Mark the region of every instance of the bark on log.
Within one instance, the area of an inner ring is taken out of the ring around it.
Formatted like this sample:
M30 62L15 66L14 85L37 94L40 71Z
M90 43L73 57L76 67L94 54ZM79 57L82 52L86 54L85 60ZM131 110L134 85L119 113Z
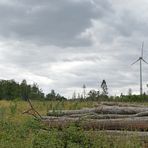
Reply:
M47 115L50 116L55 116L53 115L60 116L66 115L79 114L84 114L88 113L95 112L95 109L97 108L89 108L91 109L87 109L75 110L57 110L53 112L53 110L50 110Z
M114 114L99 114L95 113L91 112L93 113L81 114L79 114L65 115L59 117L69 118L73 118L86 119L118 119L123 118L121 119L126 118L141 117L143 117L148 116L148 111L144 112L141 112L136 114L128 115ZM43 119L51 119L56 118L59 116L42 116Z
M136 103L134 104L129 103L117 102L100 102L102 103L98 104L98 106L101 105L109 106L113 106L126 107L143 107L141 108L145 107L147 107L141 104L140 105Z
M95 109L94 110L95 113L110 114L124 114L122 115L129 114L136 114L141 112L145 112L148 111L148 107L126 107L112 106L101 106L103 107L99 107Z
M87 119L115 119L124 118L137 117L134 115L125 115L111 114L73 114L71 115L57 116L42 116L42 119L48 119L49 120L55 118L55 119L59 118L63 118L62 117L69 119L67 118L72 118Z
M137 117L132 118L118 119L110 119L104 120L106 119L100 120L93 120L83 121L81 125L84 129L90 129L90 128L94 129L98 129L115 130L142 130L147 131L148 129L148 118L140 117L141 118Z
M123 115L127 114L131 115L129 114L136 114L141 112L145 112L148 111L148 107L127 107L111 106L100 106L96 108L87 109L77 110L57 110L56 112L50 111L49 111L47 115L50 116L56 115L57 116L69 115L76 114L85 114L95 112L93 113L104 114L123 114Z
M83 128L86 130L91 129L98 129L103 130L101 129L110 130L124 130L122 129L131 130L148 130L148 118L144 117L124 118L126 119L105 119L99 120L89 119L81 120L77 118L71 118L57 117L56 119L48 120L49 119L41 120L50 127L57 128L61 128L66 127L73 123L74 124Z

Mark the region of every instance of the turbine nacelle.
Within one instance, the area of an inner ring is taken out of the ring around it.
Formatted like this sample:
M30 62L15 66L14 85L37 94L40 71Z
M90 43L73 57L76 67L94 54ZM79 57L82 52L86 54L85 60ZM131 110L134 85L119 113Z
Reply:
M139 60L142 60L143 58L144 57L139 57Z

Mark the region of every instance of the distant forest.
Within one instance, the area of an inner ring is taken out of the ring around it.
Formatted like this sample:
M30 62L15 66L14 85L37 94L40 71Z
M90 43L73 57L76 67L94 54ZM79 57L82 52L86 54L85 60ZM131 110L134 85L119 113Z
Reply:
M39 87L37 83L35 83L32 85L28 85L26 80L23 80L20 84L14 80L0 80L0 98L1 100L4 99L8 100L21 99L26 101L28 99L41 100L45 99L50 100L65 100L66 98L62 96L61 96L53 90L51 90L46 96L43 92Z
M37 83L35 83L31 85L27 84L27 81L23 79L21 83L19 83L14 80L0 80L0 100L4 100L3 99L7 100L11 100L20 99L26 101L27 99L36 100L59 100L59 101L68 99L58 93L55 92L55 90L51 89L51 91L45 95L42 90L43 89L40 89ZM101 92L98 88L98 90L93 90L92 88L87 94L85 90L86 86L84 84L83 86L84 92L81 94L74 92L71 98L68 98L71 100L75 100L84 101L88 100L89 101L120 101L127 102L125 101L132 102L134 101L139 102L144 101L148 101L148 95L145 94L145 93L141 96L137 95L133 95L131 89L128 90L128 94L126 95L121 94L120 96L108 96L108 89L107 84L105 80L103 80L100 86L101 88Z

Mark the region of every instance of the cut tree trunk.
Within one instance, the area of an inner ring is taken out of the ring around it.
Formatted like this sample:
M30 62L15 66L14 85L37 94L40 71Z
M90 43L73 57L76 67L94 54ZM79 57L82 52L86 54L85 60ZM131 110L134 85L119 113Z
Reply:
M129 103L131 104L123 102L100 102L102 103L98 104L98 106L101 105L109 106L113 106L126 107L143 107L141 108L145 107L147 107L141 104L140 105L136 103L134 104Z
M56 117L58 118L50 119L43 119L42 121L50 127L57 128L61 128L71 126L69 125L74 124L80 127L81 127L86 130L93 129L93 130L97 129L112 130L142 130L147 131L148 129L148 118L146 117L137 117L121 119L100 119L102 120L94 119L88 119L82 120L78 118L72 118L60 117Z
M148 129L148 118L142 117L135 117L133 118L117 119L110 119L94 120L87 120L82 122L81 126L85 129L86 129L86 130L91 128L93 129L97 129L114 130L142 130L147 131Z
M81 114L85 114L95 112L93 113L102 114L123 114L123 115L127 114L127 115L140 113L141 112L146 112L148 111L148 107L127 107L111 106L100 106L98 107L89 109L73 110L58 110L55 112L54 112L51 110L49 111L47 115L50 116L55 116L53 115L60 116L66 115Z
M121 119L126 118L140 117L144 117L148 116L148 111L144 112L142 112L135 114L126 114L128 115L122 114L124 115L120 114L99 114L92 112L93 113L79 114L64 115L62 116L42 116L43 119L51 119L59 117L63 117L68 119L69 118L87 119L118 119L123 118Z

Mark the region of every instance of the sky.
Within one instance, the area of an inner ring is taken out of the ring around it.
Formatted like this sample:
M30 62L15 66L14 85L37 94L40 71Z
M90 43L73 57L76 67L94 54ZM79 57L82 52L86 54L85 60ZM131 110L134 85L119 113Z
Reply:
M64 96L71 97L74 91L77 93L81 93L83 84L85 84L87 88L87 92L92 89L99 90L102 80L106 80L110 96L111 95L127 94L129 88L131 88L134 93L139 93L139 62L132 66L131 63L138 59L141 53L141 45L144 40L144 58L148 61L148 0L74 0L0 0L0 79L14 79L19 82L21 82L23 78L27 80L29 84L38 83L45 93L47 93L52 89ZM148 66L143 62L143 82L144 92L148 91L146 84L148 84L148 79L147 75L148 71Z

